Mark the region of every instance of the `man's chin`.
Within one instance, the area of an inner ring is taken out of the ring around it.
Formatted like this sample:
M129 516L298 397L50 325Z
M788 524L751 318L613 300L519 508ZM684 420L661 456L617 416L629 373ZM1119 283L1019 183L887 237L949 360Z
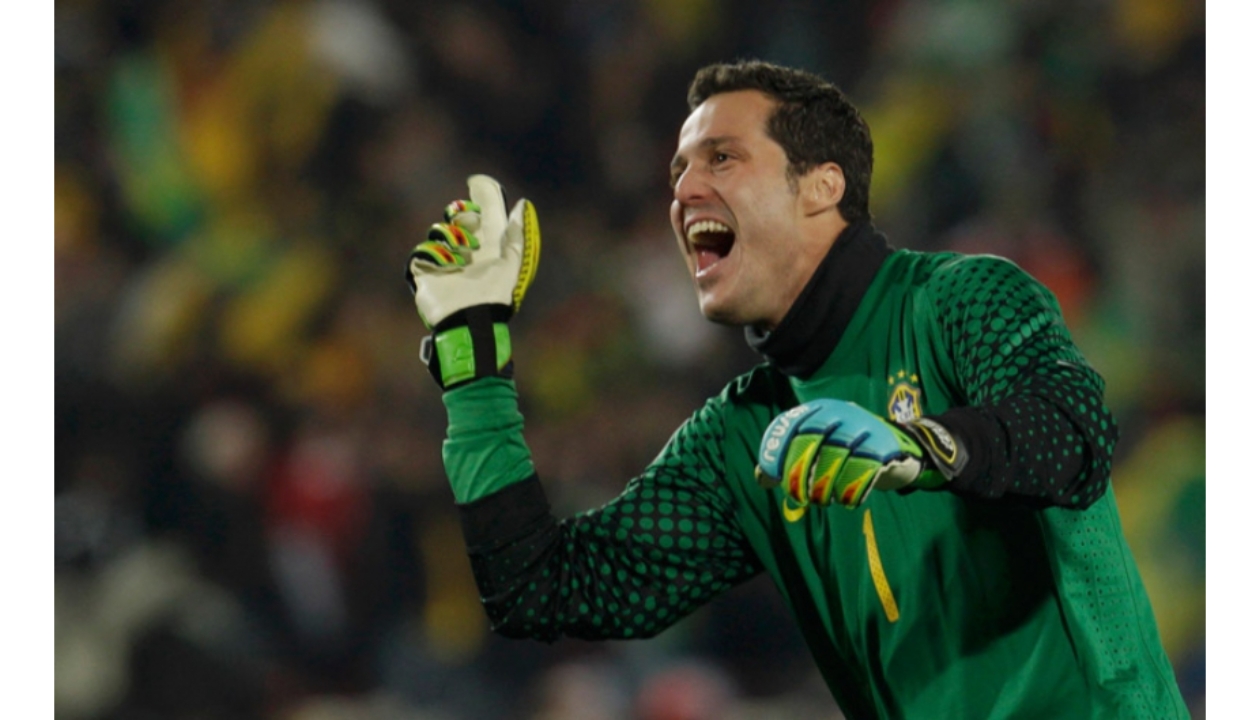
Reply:
M699 300L700 311L707 320L718 324L736 326L746 325L748 321L734 308L713 298L706 298L702 296Z

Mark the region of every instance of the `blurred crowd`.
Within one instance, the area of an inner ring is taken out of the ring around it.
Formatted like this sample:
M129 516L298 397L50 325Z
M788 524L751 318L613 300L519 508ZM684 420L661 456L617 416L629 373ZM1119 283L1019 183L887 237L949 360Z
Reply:
M336 720L839 718L790 617L764 577L734 590L651 642L537 644L492 637L480 608L440 458L446 412L417 352L424 330L403 281L405 256L473 172L488 172L538 205L544 234L540 274L513 329L519 388L533 457L558 513L578 512L611 499L704 399L758 361L738 331L703 322L669 227L667 173L692 73L706 63L752 56L807 68L838 82L866 115L875 139L874 220L897 247L996 253L1013 259L1057 292L1075 339L1108 382L1107 400L1122 424L1114 489L1184 695L1201 718L1204 692L1205 41L1203 3L1190 0L422 0L56 0L55 35L56 717L71 720L247 719Z

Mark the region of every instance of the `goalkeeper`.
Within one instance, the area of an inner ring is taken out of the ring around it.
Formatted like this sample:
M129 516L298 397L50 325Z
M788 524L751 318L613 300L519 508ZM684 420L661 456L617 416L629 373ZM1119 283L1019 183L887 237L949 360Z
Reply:
M1016 266L996 257L894 250L872 224L868 209L873 150L866 124L836 86L807 73L759 62L704 67L694 78L673 164L671 222L706 318L740 326L766 362L736 379L684 422L655 460L609 504L568 519L553 518L527 448L513 380L508 320L519 309L538 262L539 230L533 206L521 199L509 213L499 184L484 175L469 178L469 201L457 201L412 254L406 275L430 334L421 351L443 394L450 421L443 455L484 606L497 633L551 641L563 635L592 639L651 637L735 584L767 571L780 590L841 710L850 718L1188 718L1118 518L1108 474L1118 429L1103 402L1103 382L1072 343L1053 295Z

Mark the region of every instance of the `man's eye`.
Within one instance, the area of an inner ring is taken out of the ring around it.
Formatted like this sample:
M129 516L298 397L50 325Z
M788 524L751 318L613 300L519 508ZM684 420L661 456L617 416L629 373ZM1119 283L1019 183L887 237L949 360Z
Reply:
M730 159L730 157L727 153L719 152L714 154L713 161L715 164L724 162Z

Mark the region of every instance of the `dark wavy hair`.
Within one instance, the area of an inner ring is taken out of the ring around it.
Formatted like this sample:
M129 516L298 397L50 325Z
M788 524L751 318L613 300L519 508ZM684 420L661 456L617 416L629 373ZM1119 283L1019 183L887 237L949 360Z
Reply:
M824 162L837 162L844 174L847 189L837 206L843 218L850 223L869 220L869 191L873 166L873 145L867 124L858 111L837 86L814 74L758 60L746 60L734 63L718 63L701 68L692 80L687 97L689 107L692 111L712 95L743 90L757 90L778 101L767 122L767 135L784 148L788 161L788 179L795 189L797 179Z

